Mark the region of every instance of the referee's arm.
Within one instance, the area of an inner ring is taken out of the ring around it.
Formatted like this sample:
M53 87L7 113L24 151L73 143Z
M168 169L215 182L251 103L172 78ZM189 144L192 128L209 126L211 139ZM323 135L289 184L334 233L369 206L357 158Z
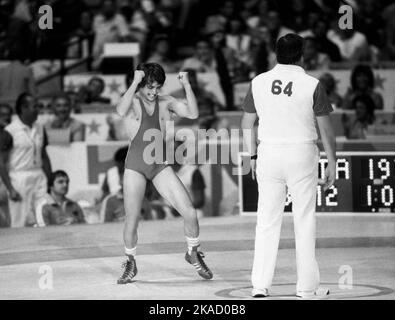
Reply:
M325 190L329 188L334 184L336 176L336 140L335 135L330 119L330 114L333 110L325 91L319 82L314 94L314 105L313 107L321 137L321 138L328 161L328 165L325 172L325 183L324 188Z
M251 84L244 101L243 107L244 113L241 122L241 126L243 134L243 138L246 145L247 149L251 156L256 155L257 149L257 145L256 134L254 129L254 125L257 118L256 110L252 93Z

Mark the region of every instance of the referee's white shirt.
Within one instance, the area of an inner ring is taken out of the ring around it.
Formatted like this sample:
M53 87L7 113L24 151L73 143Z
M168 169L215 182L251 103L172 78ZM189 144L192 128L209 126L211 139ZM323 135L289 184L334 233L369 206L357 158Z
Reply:
M258 130L258 139L260 142L274 144L288 144L312 142L316 141L318 138L315 122L315 117L318 116L328 115L333 109L325 91L319 80L307 74L301 66L293 65L277 64L272 70L258 75L252 81L243 106L245 112L252 113L256 113L259 119Z

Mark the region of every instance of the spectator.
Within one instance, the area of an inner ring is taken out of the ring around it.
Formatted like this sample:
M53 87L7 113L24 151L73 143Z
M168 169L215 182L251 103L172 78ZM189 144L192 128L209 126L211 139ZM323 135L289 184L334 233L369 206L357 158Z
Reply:
M150 43L155 35L160 34L167 34L170 38L174 30L172 11L152 0L142 0L133 7L129 9L129 14L133 12L132 16L130 20L129 27L134 38L138 40L142 48L142 56L144 60L147 58L146 45ZM124 6L128 6L125 2Z
M331 102L332 107L334 107L334 109L339 108L342 106L343 100L341 96L339 95L337 91L335 78L329 73L324 73L319 79L321 83L325 89L330 102Z
M217 111L223 108L214 95L203 88L199 83L197 77L196 71L192 69L186 69L183 71L188 72L189 81L191 85L193 91L196 97L199 110L199 118L197 119L200 128L203 128L207 130L211 128L215 128L218 122L218 118L216 114ZM180 90L180 91L172 93L173 97L180 99L185 98L184 90Z
M152 62L159 63L164 69L166 73L174 73L178 72L179 68L172 60L171 57L170 47L171 49L169 38L165 35L157 35L152 41L152 46L153 50L151 54L147 60L147 62Z
M253 15L249 18L248 18L246 22L248 26L251 30L256 29L263 26L266 26L266 23L270 9L272 9L268 0L260 0L257 6L257 11L258 13Z
M370 95L366 94L356 96L353 100L353 109L355 109L355 119L353 123L351 121L349 117L343 113L342 120L345 136L349 139L366 139L366 133L369 126L372 125L375 119L374 110L375 105Z
M11 227L17 227L32 226L42 221L37 221L35 214L37 207L44 198L47 190L47 179L51 174L51 164L46 151L47 140L44 128L37 122L38 110L38 106L33 96L24 92L18 97L15 108L17 116L5 129L9 132L13 140L13 145L11 150L4 155L9 159L7 163L9 171L6 172L6 179L10 179L11 185L15 192L10 195L9 207L11 220Z
M8 51L5 56L9 59L14 59L13 53L17 52L24 53L25 58L32 58L28 54L29 52L32 56L35 52L33 42L34 38L34 34L32 28L33 17L31 11L31 7L27 0L24 0L17 2L11 15L4 18L8 18L8 22L6 26L5 39L6 51Z
M125 211L123 197L123 188L115 194L108 195L103 201L101 211L102 222L106 223L111 222L123 222L125 219ZM144 220L153 220L153 209L149 200L145 196L142 203L141 212L141 218ZM164 214L163 216L160 218L164 218Z
M10 197L15 197L17 193L12 187L7 174L7 160L6 156L12 148L12 142L13 144L12 136L4 129L11 121L12 109L9 105L5 104L0 104L0 228L10 226L10 220L8 204L8 192L10 195Z
M128 150L128 147L122 147L115 152L114 159L115 166L110 168L107 172L102 187L102 195L101 199L102 203L101 208L101 222L117 222L124 221L125 217L125 211L123 197L123 182L124 164ZM148 198L150 195L150 188L147 187L145 197L143 201L141 212L143 218L146 220L152 219L152 208Z
M314 37L314 31L313 31L316 24L320 21L321 21L321 17L319 13L314 11L307 13L307 29L300 32L299 35L305 38L308 37Z
M283 6L279 3L279 10L283 9L280 13L289 27L294 30L298 33L304 31L305 31L306 27L311 30L313 23L318 20L319 16L317 12L317 8L314 1L308 0L292 0L280 1L280 3L284 4L286 3L287 7L285 10L285 5Z
M356 62L361 61L369 61L371 58L371 54L369 46L366 37L361 33L352 29L347 29L343 30L337 27L337 30L330 30L328 33L328 39L330 40L338 46L342 59L346 61Z
M93 19L92 15L90 11L83 11L80 16L80 21L78 29L76 30L70 40L70 42L75 42L78 38L78 40L82 41L82 47L78 44L69 47L68 52L68 57L86 57L90 54L92 47L94 38L93 25Z
M229 0L225 0L221 6L220 5L219 11L217 14L211 15L206 19L205 29L205 33L207 34L215 32L220 30L224 31L231 18L235 15L235 6L234 2Z
M352 102L356 96L362 94L369 94L374 102L375 109L383 109L383 99L380 93L374 91L375 85L375 80L373 71L370 66L366 65L357 65L352 72L351 77L351 88L349 88L344 98L343 109L353 109L353 104Z
M102 199L103 199L110 194L114 195L118 193L122 188L122 179L124 171L124 165L126 157L128 151L128 147L122 147L115 152L114 157L114 164L116 165L108 169L106 174L105 179L102 185Z
M374 0L362 0L360 5L360 9L355 17L355 28L360 32L365 35L367 40L370 45L374 45L375 47L380 48L383 46L384 22L381 14L381 10L382 10L380 1Z
M294 31L284 26L278 12L276 11L269 11L268 13L266 25L267 26L271 36L271 38L273 42L273 47L275 47L275 44L279 38L289 33L294 33Z
M218 47L215 51L210 40L206 38L201 38L196 42L195 55L185 60L182 69L193 69L199 72L217 73L220 83L222 89L225 95L226 102L228 110L233 108L233 88L230 77L225 58L221 50Z
M318 52L316 42L315 44L315 39L311 37L307 37L306 39L305 37L304 47L303 60L305 67L305 69L309 71L312 70L322 70L329 69L330 61L329 57L326 54Z
M24 92L28 92L34 95L37 93L35 82L32 69L27 65L24 64L25 58L25 52L19 51L12 51L11 54L12 59L10 63L6 66L0 69L0 103L6 103L14 106L19 95Z
M100 103L109 104L111 103L111 99L102 96L103 93L105 89L105 83L103 79L99 77L92 77L89 81L87 85L88 86L82 86L79 91L77 95L77 103L87 104L96 103Z
M42 215L42 219L45 224L42 226L57 225L68 225L80 223L85 223L83 211L79 205L66 197L69 187L69 178L66 172L59 170L54 172L53 172L49 180L49 188L50 190L46 197L45 201L38 211L38 215Z
M252 31L252 41L251 56L250 61L252 65L252 69L255 75L265 72L271 69L276 65L277 61L273 46L272 45L272 41L270 33L267 27L261 27Z
M341 57L340 52L338 46L333 42L328 39L327 34L328 30L328 26L326 20L320 19L314 24L313 31L313 35L315 39L317 46L317 50L321 53L327 54L332 62L341 62Z
M85 125L81 122L71 117L71 113L72 109L71 100L66 94L62 94L57 96L53 99L52 105L52 109L55 116L53 120L46 123L45 128L48 136L48 140L51 145L52 141L56 142L58 134L62 134L62 141L68 143L80 141L85 141Z
M247 27L243 20L239 17L236 16L230 19L227 27L226 42L226 47L231 49L234 54L236 64L231 72L232 77L234 82L241 82L249 80L249 74L250 70L249 61L251 53L250 51L251 47L251 36L247 32Z
M94 17L93 25L93 29L95 33L95 38L93 48L93 55L96 60L94 66L99 67L104 46L106 43L117 42L121 42L125 41L129 39L130 33L129 29L124 17L119 13L117 12L115 0L104 0L102 6L101 12Z

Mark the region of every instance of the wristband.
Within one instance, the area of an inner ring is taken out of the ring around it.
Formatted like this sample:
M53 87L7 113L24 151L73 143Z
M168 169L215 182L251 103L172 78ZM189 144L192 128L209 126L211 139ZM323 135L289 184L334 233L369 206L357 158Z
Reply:
M251 156L251 160L257 160L257 154L254 154L256 155Z

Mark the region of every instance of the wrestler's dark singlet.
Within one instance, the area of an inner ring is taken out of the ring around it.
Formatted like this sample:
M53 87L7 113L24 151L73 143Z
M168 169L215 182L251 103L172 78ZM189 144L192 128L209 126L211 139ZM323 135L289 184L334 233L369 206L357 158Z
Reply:
M143 156L145 148L153 143L152 141L144 141L143 138L145 132L150 129L155 129L160 131L159 108L159 103L157 97L155 108L153 114L150 116L147 112L143 102L139 96L138 98L142 109L141 124L137 133L130 143L127 156L125 162L125 169L129 169L140 173L146 177L146 179L151 180L161 171L168 166L163 160L163 158L151 164L144 160ZM166 146L163 138L159 141L163 146L155 146L155 150L160 150L161 147L165 156L166 152Z

